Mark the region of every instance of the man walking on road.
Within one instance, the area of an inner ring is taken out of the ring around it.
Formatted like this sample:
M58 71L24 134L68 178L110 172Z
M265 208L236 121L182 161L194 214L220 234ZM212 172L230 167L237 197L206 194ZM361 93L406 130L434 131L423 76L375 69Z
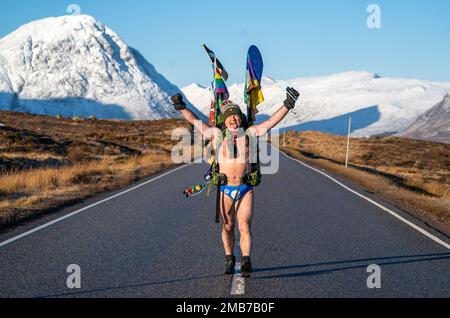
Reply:
M216 152L219 156L219 169L221 181L220 190L220 210L223 224L222 233L222 239L226 256L226 267L225 274L234 274L236 258L234 254L235 238L235 222L236 218L240 234L241 262L241 272L243 277L249 277L252 271L252 266L250 258L252 243L251 224L253 211L254 197L253 183L248 181L251 167L250 157L249 136L256 138L262 136L275 126L288 114L289 110L293 109L300 94L295 89L287 87L287 97L282 107L266 121L250 127L246 124L247 119L238 105L229 100L223 101L220 106L221 116L221 123L224 127L223 131L202 121L190 110L186 108L182 95L178 94L171 97L175 109L179 111L185 119L201 132L205 139L210 140L217 145Z

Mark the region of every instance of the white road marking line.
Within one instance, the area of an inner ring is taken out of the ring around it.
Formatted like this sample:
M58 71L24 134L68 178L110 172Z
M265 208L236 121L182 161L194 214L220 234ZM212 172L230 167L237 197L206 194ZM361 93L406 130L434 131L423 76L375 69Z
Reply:
M244 295L245 293L245 279L241 277L241 274L235 274L233 277L232 285L230 294L233 295ZM240 263L236 263L237 266L240 266Z
M236 262L235 267L235 274L233 275L231 289L230 294L233 295L244 295L245 293L245 279L241 277L240 266L240 262ZM235 243L234 255L238 258L240 254L240 237L238 236Z
M193 165L191 164L184 165L175 169L169 171L159 176L126 190L107 198L75 211L62 217L56 219L33 229L16 236L12 238L0 243L0 248L5 246L13 242L23 238L32 234L47 227L62 221L73 216L78 214L91 208L113 199L143 186L170 174L181 169Z
M413 223L401 216L389 209L367 197L363 195L348 187L332 177L325 173L317 169L306 164L299 160L288 155L282 151L278 149L278 151L288 158L297 162L310 169L323 175L347 190L366 200L374 205L387 212L396 218L418 231L432 240L450 250L450 245L432 234Z

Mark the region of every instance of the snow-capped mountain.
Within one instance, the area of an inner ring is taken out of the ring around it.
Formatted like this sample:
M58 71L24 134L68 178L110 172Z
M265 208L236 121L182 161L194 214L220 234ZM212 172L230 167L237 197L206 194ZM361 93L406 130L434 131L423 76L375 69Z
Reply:
M423 114L412 124L399 134L399 136L407 137L417 139L421 139L439 142L450 143L450 94L446 95L442 101Z
M89 15L48 18L26 24L10 34L0 39L0 109L50 115L79 116L95 115L100 118L137 119L155 119L179 117L173 110L168 97L180 91L160 74L155 69L138 51L126 45L118 35L109 28Z
M263 77L262 86L265 102L258 106L260 121L273 114L282 104L285 98L285 90L288 85L300 90L301 97L294 112L290 112L279 126L284 129L307 130L316 130L339 134L346 134L348 127L348 118L352 116L352 136L365 136L396 133L404 129L417 119L417 117L438 103L450 90L450 83L442 83L413 79L391 78L383 78L376 74L362 71L341 73L325 76L278 81L267 77ZM209 111L210 89L193 84L182 89L185 95L194 106L206 115ZM230 99L244 107L244 84L234 84L229 87Z

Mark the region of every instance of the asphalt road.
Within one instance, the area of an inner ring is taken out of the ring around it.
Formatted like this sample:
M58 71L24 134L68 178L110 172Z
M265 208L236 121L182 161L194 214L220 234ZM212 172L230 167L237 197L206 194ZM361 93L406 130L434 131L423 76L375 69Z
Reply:
M279 172L274 175L265 175L261 186L257 188L253 226L254 248L252 257L254 272L251 279L241 281L238 276L223 276L224 259L220 236L220 227L214 223L214 195L208 198L203 194L187 200L181 194L185 186L201 181L206 165L197 164L184 167L145 184L150 178L139 183L144 185L100 203L47 227L47 222L120 193L124 190L106 194L59 213L31 223L0 235L0 243L43 224L38 231L0 246L0 297L446 297L450 297L450 250L375 205L344 188L323 175L281 155ZM359 193L380 203L392 211L410 220L431 234L448 243L448 239L400 211L352 185L347 185ZM78 264L81 270L81 289L68 289L66 282L69 275L66 270L70 264ZM367 288L369 274L366 267L376 263L380 268L380 288ZM237 279L243 285L241 296L230 295Z

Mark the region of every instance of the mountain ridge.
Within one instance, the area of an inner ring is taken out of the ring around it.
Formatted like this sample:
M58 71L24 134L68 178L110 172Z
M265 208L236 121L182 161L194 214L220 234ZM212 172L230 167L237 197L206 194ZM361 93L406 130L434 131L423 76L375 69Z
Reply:
M1 109L48 115L85 116L94 115L99 118L136 119L148 119L179 118L179 114L174 112L169 97L179 92L179 88L170 82L134 48L130 47L112 30L90 15L70 16L52 17L27 23L11 33L0 39L0 105Z
M450 94L447 94L441 101L423 114L421 115L409 126L405 130L398 134L398 136L403 137L433 141L439 142L450 143Z
M376 73L365 71L350 71L328 75L309 77L301 77L290 80L277 80L263 77L262 86L265 102L258 106L259 112L259 120L263 120L274 113L282 104L285 98L285 87L291 86L299 90L301 96L294 113L290 112L279 125L282 131L288 129L301 131L312 128L310 123L314 123L313 128L319 131L341 134L347 134L348 118L353 115L352 120L357 129L352 129L352 135L356 137L363 137L388 133L393 134L402 131L422 114L441 100L450 90L450 83L436 82L413 79L382 77ZM207 115L209 111L209 89L190 85L182 88L183 93L198 110ZM244 83L237 83L229 86L230 98L244 108Z

